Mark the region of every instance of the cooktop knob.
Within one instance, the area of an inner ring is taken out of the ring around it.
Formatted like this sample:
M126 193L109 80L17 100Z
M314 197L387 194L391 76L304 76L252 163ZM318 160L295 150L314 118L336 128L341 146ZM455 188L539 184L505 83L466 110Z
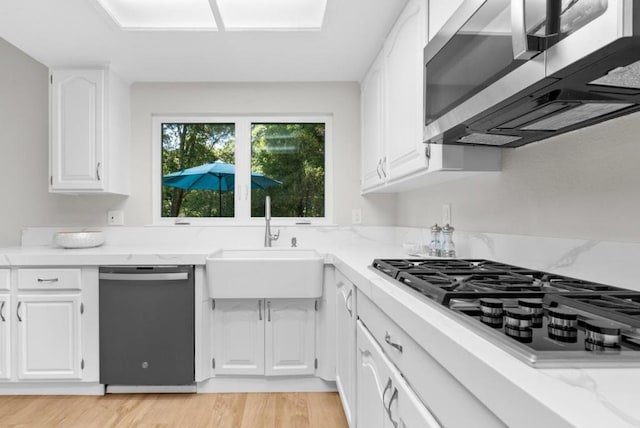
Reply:
M532 327L542 327L543 321L543 308L542 299L530 298L524 298L518 300L519 308L523 310L532 314Z
M618 348L621 340L621 329L615 324L607 321L591 320L587 320L585 323L585 333L586 339L584 340L590 344L607 348ZM587 349L593 350L593 346L587 346Z
M513 328L520 329L531 328L532 324L533 317L531 313L519 308L510 308L505 310L505 322L506 326Z
M492 317L501 317L503 314L503 301L499 299L491 298L481 298L479 301L482 313L484 315Z
M577 328L577 314L571 310L560 308L552 308L548 308L549 324L556 328L567 329L573 329Z

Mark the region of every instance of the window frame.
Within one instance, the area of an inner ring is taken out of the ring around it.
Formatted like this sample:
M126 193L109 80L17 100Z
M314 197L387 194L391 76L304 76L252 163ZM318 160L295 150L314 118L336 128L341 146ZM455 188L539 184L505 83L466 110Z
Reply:
M277 225L287 226L292 225L333 225L333 196L332 139L333 131L331 114L295 115L260 114L252 115L229 115L199 114L197 115L152 115L151 121L152 159L151 177L152 197L152 213L153 225L212 226L247 225L264 225L264 217L251 217L251 199L250 182L251 160L251 124L256 123L262 124L275 123L325 123L324 181L325 191L324 209L325 217L271 217ZM235 157L236 175L234 195L234 217L162 217L162 123L235 123Z

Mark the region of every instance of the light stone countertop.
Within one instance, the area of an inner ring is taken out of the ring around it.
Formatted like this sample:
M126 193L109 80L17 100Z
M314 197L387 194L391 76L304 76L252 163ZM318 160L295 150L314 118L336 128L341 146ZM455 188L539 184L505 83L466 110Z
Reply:
M549 409L569 425L584 427L621 426L640 426L640 368L570 368L544 369L531 367L486 340L447 314L434 302L416 297L413 292L393 283L369 268L373 258L392 258L407 257L400 246L375 239L363 238L336 241L329 239L311 247L326 255L326 262L334 265L348 277L359 289L376 303L389 302L384 309L406 329L408 333L487 406L510 425L534 426L536 415L521 413L527 406L515 405L501 393L491 390L494 385L506 385L516 393L530 398L535 405ZM204 264L206 255L226 245L197 244L109 245L88 249L65 249L43 246L0 248L0 267L39 266L81 266L159 264ZM441 333L437 338L428 336L427 325Z

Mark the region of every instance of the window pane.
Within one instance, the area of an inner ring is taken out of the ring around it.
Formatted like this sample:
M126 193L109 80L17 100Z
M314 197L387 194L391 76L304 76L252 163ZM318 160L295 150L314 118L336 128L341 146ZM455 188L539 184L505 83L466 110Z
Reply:
M234 217L235 151L235 125L231 123L162 123L162 217Z
M252 144L251 217L263 217L265 195L272 196L272 217L325 217L325 212L325 123L252 123Z

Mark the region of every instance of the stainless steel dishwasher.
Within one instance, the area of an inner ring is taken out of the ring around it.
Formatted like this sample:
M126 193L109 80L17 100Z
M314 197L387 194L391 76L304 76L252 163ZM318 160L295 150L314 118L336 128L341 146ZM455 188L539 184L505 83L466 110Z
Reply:
M106 385L106 392L195 392L194 354L194 266L115 266L99 268L100 383Z

